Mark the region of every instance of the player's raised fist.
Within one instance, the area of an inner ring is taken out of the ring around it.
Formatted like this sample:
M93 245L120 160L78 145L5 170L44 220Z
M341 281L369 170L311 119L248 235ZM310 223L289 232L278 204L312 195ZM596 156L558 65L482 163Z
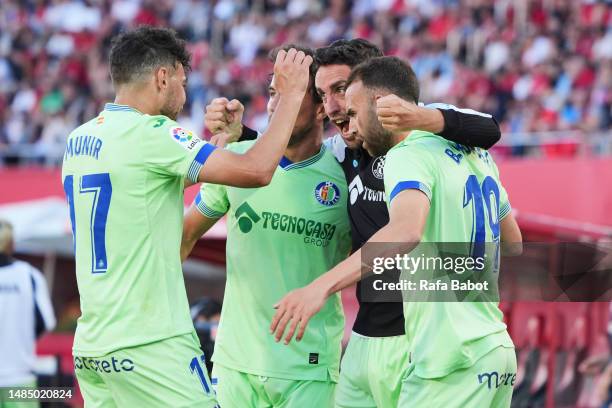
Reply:
M224 143L230 143L238 140L242 131L242 121L244 110L244 106L236 99L229 101L225 98L215 98L206 106L205 121L206 128L214 135L222 134L223 136L217 139L224 141Z
M281 96L284 95L294 94L299 96L303 96L307 89L310 77L309 72L309 68L313 61L312 57L301 51L292 48L287 51L281 49L277 54L274 68L275 86L277 91Z
M376 99L376 111L378 119L383 127L390 131L404 131L418 129L421 121L419 114L421 109L415 104L407 101L393 94Z

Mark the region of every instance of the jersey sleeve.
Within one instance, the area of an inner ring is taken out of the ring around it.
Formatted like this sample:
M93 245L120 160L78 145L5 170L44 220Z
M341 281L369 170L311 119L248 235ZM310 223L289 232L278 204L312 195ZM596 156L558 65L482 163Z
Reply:
M512 209L509 200L508 195L503 185L500 185L500 199L499 218L497 218L501 221L504 218L509 214L511 213Z
M205 216L209 218L220 218L229 210L229 201L227 195L227 188L223 185L206 183L202 183L200 190L194 200L194 204L199 211Z
M424 105L426 108L437 109L441 112L444 118L444 130L438 134L448 140L456 142L466 146L477 147L488 149L500 140L501 136L499 125L492 115L480 112L470 109L461 109L449 104L439 103L432 103L434 104Z
M408 146L403 146L390 151L387 155L384 170L384 178L385 192L389 206L396 195L405 190L412 189L416 189L422 192L431 200L433 189L435 185L436 175L436 167L429 151L424 147L417 144L411 144Z
M195 184L198 180L199 171L216 147L202 140L191 130L181 127L175 122L163 116L152 116L145 125L151 132L144 137L143 146L145 161L149 169L159 174L190 179Z

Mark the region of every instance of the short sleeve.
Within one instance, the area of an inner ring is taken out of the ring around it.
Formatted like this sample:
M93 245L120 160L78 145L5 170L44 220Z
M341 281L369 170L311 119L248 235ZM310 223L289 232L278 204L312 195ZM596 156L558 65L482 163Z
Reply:
M200 190L195 199L194 204L199 211L205 216L209 218L221 218L228 210L230 205L227 195L227 186L216 184L202 183Z
M386 158L384 170L384 176L385 192L389 206L396 195L407 189L417 189L421 191L431 200L436 177L436 167L433 162L430 152L423 146L413 143L390 150Z
M145 161L150 170L164 175L187 178L193 182L197 183L200 170L210 155L216 147L199 138L193 131L180 126L175 122L163 116L151 116L145 125L147 133L144 138L143 145Z
M501 221L504 218L509 214L510 214L512 210L511 207L506 190L505 189L502 184L502 186L500 186L500 201L499 218L497 218Z

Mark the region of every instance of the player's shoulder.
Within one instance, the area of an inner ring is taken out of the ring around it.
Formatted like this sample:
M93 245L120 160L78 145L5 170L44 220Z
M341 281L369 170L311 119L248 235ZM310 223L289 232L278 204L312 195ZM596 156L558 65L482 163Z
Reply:
M97 117L95 117L88 121L83 123L71 131L68 136L69 138L72 136L89 134L90 132L97 122Z
M140 116L140 121L137 128L139 134L141 133L154 136L152 137L147 137L146 140L150 146L156 146L160 144L165 144L169 140L173 141L187 150L193 150L201 143L201 139L194 130L182 125L166 116L162 115L152 115L144 114Z
M447 146L448 141L440 136L429 132L422 131L413 131L402 141L390 149L387 154L387 158L394 156L409 154L416 155L429 152L429 154Z
M35 267L24 261L16 259L14 259L12 263L9 265L11 270L15 271L19 274L24 276L28 276L32 279L38 280L43 278L42 273L37 269Z
M144 114L139 116L140 121L140 125L149 128L154 132L169 132L171 129L176 128L186 129L178 124L177 122L164 115L154 115Z
M334 149L327 144L324 143L321 148L321 154L322 156L319 162L322 167L327 171L334 175L336 175L343 179L345 178L344 173L341 166L340 166L338 157Z

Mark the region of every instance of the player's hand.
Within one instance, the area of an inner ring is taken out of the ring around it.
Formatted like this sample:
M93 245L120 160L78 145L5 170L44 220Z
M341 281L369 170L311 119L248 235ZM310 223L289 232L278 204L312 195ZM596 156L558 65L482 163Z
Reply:
M235 99L230 101L226 98L215 98L206 106L205 121L206 128L214 135L221 133L225 133L225 144L237 141L240 137L242 132L242 120L244 112L244 107L241 102Z
M384 128L392 132L403 132L416 129L425 130L429 127L425 124L429 118L424 116L432 112L422 111L428 108L419 107L417 104L411 103L393 94L376 99L376 112L379 121Z
M288 51L282 50L278 52L274 66L274 75L276 90L281 96L293 94L302 98L308 87L310 77L309 72L309 68L313 61L312 57L291 47Z
M209 143L215 146L220 148L224 148L227 144L235 142L239 139L237 138L236 138L232 135L228 133L224 132L223 132L211 136Z
M321 289L314 284L311 284L305 287L291 291L280 300L274 307L276 311L270 326L270 333L274 335L276 342L280 341L284 337L284 343L288 344L297 330L296 340L300 341L304 334L307 325L311 317L317 313L324 305L327 298L325 291ZM284 332L289 324L287 333Z

